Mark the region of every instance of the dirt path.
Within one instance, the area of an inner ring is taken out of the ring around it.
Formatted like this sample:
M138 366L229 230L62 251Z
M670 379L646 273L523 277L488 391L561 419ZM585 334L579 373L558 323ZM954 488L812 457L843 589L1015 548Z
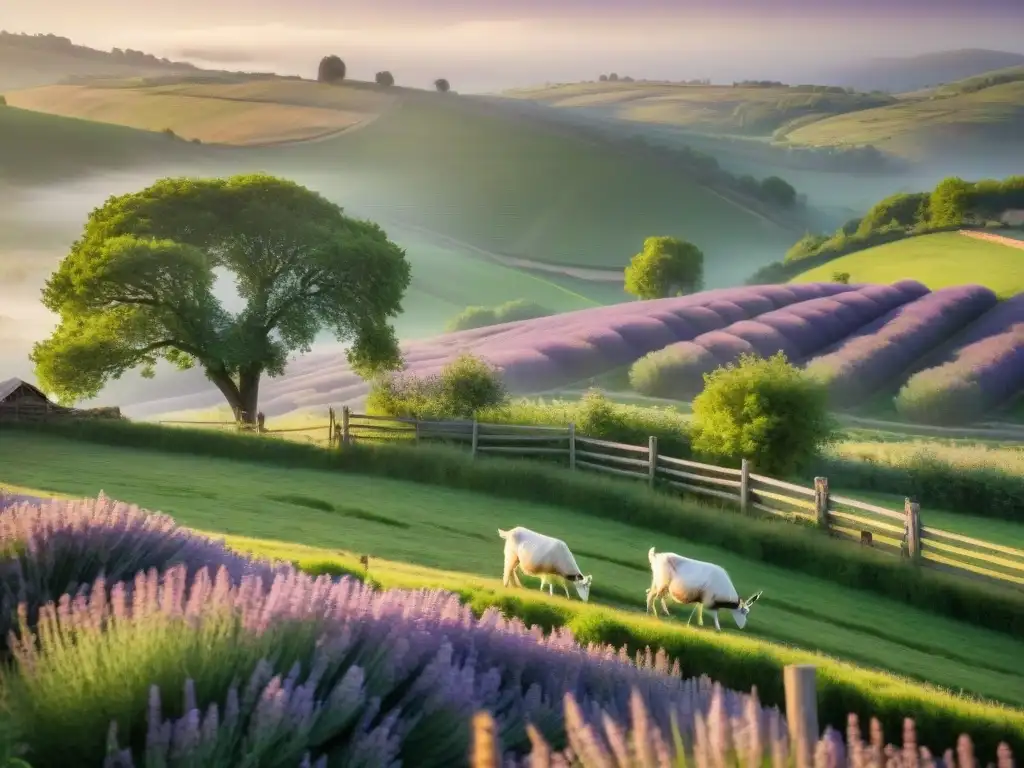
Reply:
M959 234L981 240L985 240L1015 248L1024 250L1024 240L1020 240L986 231L961 229Z

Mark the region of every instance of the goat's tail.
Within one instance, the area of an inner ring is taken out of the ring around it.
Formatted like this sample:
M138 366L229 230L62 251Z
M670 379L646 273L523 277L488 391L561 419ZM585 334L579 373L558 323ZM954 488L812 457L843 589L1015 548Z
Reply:
M501 538L503 539L507 539L510 535L510 531L499 529L498 528L498 533Z
M649 560L652 564L655 557L656 553L655 547L652 546L649 550L648 555Z

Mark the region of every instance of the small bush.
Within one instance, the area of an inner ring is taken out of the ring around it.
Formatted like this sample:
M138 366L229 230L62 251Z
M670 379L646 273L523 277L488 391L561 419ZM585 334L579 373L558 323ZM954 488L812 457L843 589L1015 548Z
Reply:
M535 303L524 300L514 300L494 307L474 306L468 307L448 323L446 327L446 332L453 332L549 316L556 313Z
M395 81L394 77L390 71L381 71L376 73L375 78L376 85L377 84L384 87L390 87L394 85Z
M827 388L789 362L781 352L767 359L744 355L738 361L706 375L704 391L693 400L694 426L693 449L703 455L735 464L742 458L751 459L758 473L779 476L787 476L808 466L837 435L828 411Z
M401 372L388 374L373 381L367 401L367 409L371 414L436 419L471 419L484 408L493 408L507 403L508 395L499 369L470 354L463 354L446 365L437 376L418 377Z
M832 282L842 284L849 284L851 277L850 273L837 271L832 273L831 280Z
M5 96L4 95L0 95L0 107L8 106L7 105L7 101Z
M450 90L450 84L448 80L444 78L439 78L434 81L434 86L437 92L444 93L448 93Z

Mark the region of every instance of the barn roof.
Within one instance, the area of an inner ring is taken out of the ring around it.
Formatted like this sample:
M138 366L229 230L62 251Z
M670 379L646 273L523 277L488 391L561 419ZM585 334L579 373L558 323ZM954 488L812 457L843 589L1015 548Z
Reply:
M35 386L17 378L12 378L4 381L0 381L0 402L5 400L19 388L24 387L30 390L36 394L42 399L47 400L47 396Z

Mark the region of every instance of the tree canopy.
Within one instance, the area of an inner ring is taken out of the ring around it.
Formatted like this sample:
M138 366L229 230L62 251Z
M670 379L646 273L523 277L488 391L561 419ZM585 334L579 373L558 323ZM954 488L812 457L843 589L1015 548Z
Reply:
M389 71L385 71L376 72L375 79L376 84L386 87L391 87L396 83L393 74Z
M222 179L166 178L139 192L113 197L90 214L83 233L43 288L43 304L61 318L51 338L36 344L31 356L39 383L66 404L97 395L107 381L137 367L150 378L159 358L185 369L199 366L243 419L255 420L261 375L281 375L291 351L309 351L317 332L326 329L351 346L347 356L355 369L366 376L399 367L398 341L389 320L398 315L411 272L404 253L376 224L347 217L339 207L299 184L258 173ZM218 276L231 276L244 308L231 313L213 292Z
M336 55L329 55L322 58L319 64L317 81L329 83L338 82L344 80L346 76L347 69L343 60Z
M450 84L448 80L444 78L439 78L434 81L435 88L438 92L445 93L449 92L450 88Z
M634 256L625 270L625 291L642 299L655 299L699 291L703 281L703 254L694 244L671 237L650 237L645 240L642 251Z

